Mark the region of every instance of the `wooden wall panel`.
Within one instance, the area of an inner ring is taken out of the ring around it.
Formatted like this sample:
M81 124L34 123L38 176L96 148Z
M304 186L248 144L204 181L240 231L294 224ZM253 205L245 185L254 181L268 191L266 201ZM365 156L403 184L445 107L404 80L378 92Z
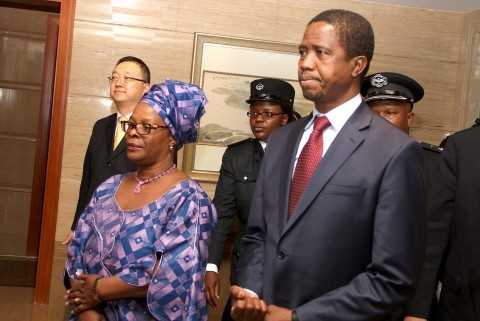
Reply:
M17 138L9 136L0 136L0 150L4 151L3 155L0 159L0 185L7 186L15 186L25 188L31 188L33 170L33 162L35 155L35 140L29 139ZM28 212L24 214L28 217L29 213Z
M47 27L46 24L46 19L47 13L43 12L36 11L30 10L21 10L12 8L2 7L0 11L0 30L15 30L15 32L23 33L27 33L41 35L45 35Z
M0 187L0 255L23 255L25 251L27 238L26 231L28 227L28 218L31 195L29 189Z
M5 82L20 83L25 86L34 86L41 83L42 71L42 64L44 52L45 40L43 36L38 36L34 34L20 33L5 31L0 30L0 51L2 58L0 61L0 79Z
M1 108L0 127L0 133L7 133L11 135L15 135L34 138L36 135L38 116L38 111L40 103L40 91L36 89L10 88L0 88L0 104ZM0 81L0 87L2 84Z

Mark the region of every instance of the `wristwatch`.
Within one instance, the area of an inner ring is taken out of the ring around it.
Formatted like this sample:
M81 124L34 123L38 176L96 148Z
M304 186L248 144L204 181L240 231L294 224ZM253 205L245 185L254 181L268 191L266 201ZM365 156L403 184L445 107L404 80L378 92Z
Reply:
M291 321L299 321L297 314L295 310L292 310L292 316Z

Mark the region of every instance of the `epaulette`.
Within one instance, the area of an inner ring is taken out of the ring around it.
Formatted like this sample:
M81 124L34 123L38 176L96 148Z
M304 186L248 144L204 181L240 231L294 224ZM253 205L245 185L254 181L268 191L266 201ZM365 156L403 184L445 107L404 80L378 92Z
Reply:
M435 152L440 153L443 151L443 148L439 147L439 146L424 142L420 142L420 144L422 147L424 149Z

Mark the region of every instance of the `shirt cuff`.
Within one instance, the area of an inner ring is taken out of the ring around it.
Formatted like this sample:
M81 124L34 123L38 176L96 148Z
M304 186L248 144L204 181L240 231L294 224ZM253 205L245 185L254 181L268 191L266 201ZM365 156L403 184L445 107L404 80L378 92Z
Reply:
M245 288L243 288L249 295L254 297L257 298L258 298L257 292L256 294L254 291L253 291L249 289Z
M218 273L218 269L217 265L212 263L208 263L206 267L206 271L209 272L213 272Z

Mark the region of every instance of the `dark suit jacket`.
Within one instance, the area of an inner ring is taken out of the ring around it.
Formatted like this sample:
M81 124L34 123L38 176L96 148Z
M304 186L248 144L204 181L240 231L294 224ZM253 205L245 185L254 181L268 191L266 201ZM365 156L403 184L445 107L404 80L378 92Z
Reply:
M434 223L433 228L429 229L428 242L436 245L427 247L427 254L423 274L429 276L419 289L423 295L418 295L417 306L428 311L438 279L442 282L442 289L440 302L433 311L434 320L469 321L480 321L480 163L479 159L480 133L480 127L476 126L449 136L442 154L443 161L441 169L438 174L442 181L438 184L435 192L439 195L435 200L435 204L429 219Z
M231 283L235 284L235 273L236 265L239 255L239 240L244 235L245 231L254 190L260 164L264 154L263 149L257 139L250 138L240 142L230 145L225 152L223 156L219 179L217 185L213 202L217 210L218 221L210 240L208 262L220 266L223 257L225 241L231 231L232 224L236 215L238 217L240 225L240 231L236 237L233 249Z
M371 112L363 102L347 122L330 147L310 181L291 218L287 221L287 205L296 150L308 119L298 120L272 133L259 173L246 234L242 240L242 252L238 270L239 284L258 293L266 302L295 310L300 321L327 320L384 320L393 310L402 306L411 295L423 260L425 225L424 185L422 171L422 155L419 145L402 132Z
M77 205L74 219L71 227L71 231L75 229L78 220L81 214L89 202L96 188L105 180L114 175L133 171L136 167L126 158L126 146L125 137L113 152L113 141L117 118L116 113L97 121L94 125L84 160L82 177Z
M424 166L427 212L427 236L426 253L437 252L444 242L444 238L437 232L438 226L447 227L449 222L444 216L441 221L435 215L435 210L441 194L438 193L438 188L442 189L442 181L440 173L442 169L442 164L441 149L437 146L425 143L421 143L424 157ZM434 259L427 255L424 265L422 273L413 298L410 301L405 312L406 315L428 319L432 320L431 306L436 304L435 295L438 278L436 264Z

